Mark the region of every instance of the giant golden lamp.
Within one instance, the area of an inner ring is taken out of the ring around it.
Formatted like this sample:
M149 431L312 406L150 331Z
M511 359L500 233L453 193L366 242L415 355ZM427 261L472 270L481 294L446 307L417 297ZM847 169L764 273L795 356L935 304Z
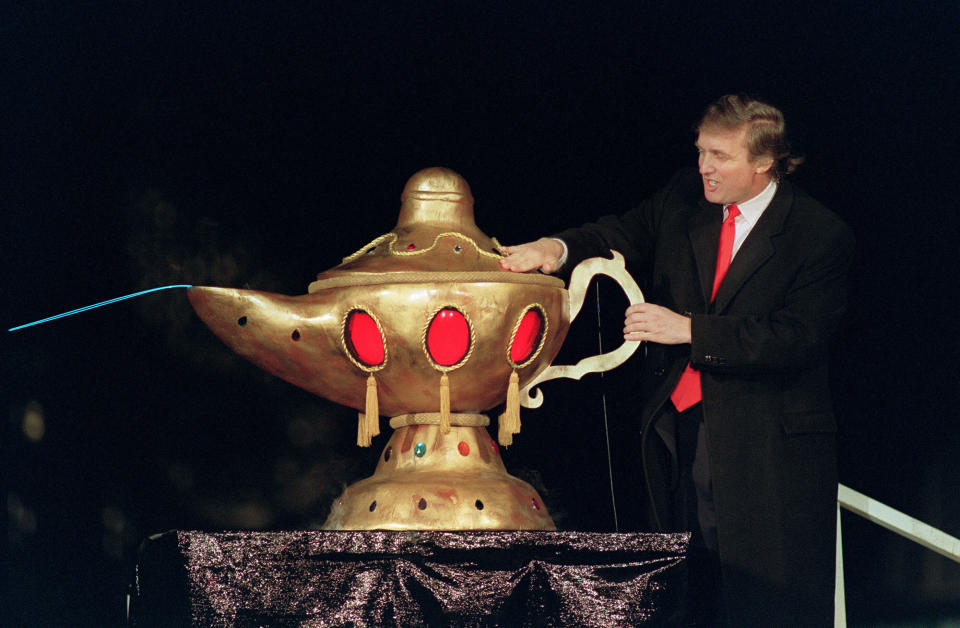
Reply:
M633 303L644 297L624 269L622 257L589 259L574 270L568 292L561 279L536 273L512 273L499 269L500 245L476 227L470 188L459 174L444 168L429 168L416 173L404 187L397 226L345 258L341 264L320 274L303 296L287 296L259 291L196 286L187 293L200 318L234 351L268 371L304 389L359 411L357 443L367 447L380 430L380 416L387 416L394 431L384 448L373 476L349 486L337 500L324 527L328 529L556 529L541 498L532 487L507 473L496 442L488 435L486 411L507 402L498 427L498 443L508 446L520 428L519 406L539 407L543 396L533 387L556 376L578 379L585 373L607 370L625 361L638 345L629 341L610 353L586 358L573 366L551 366L593 275L608 274L621 284Z

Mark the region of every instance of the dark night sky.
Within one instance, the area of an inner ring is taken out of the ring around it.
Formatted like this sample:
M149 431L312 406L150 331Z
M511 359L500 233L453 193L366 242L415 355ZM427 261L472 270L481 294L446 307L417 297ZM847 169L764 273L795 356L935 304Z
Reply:
M695 158L690 128L705 104L724 92L752 91L780 105L807 160L795 180L848 221L858 237L848 322L837 343L835 375L843 483L960 536L958 402L955 252L960 226L955 206L960 8L955 2L770 3L415 3L346 3L44 2L0 7L0 214L5 328L130 292L171 283L210 284L301 294L314 276L394 225L403 182L423 166L444 165L459 171L473 186L478 226L505 243L525 241L607 212L626 209ZM318 524L341 485L369 474L382 441L366 452L353 447L354 414L275 380L230 354L195 318L181 290L153 295L3 336L2 387L7 414L2 443L9 518L7 612L23 625L108 625L118 620L137 545L147 535L167 529L300 528ZM524 431L506 457L508 468L541 486L562 529L612 530L599 397L628 374L548 386L546 407L524 413ZM960 569L845 514L850 623L960 614ZM590 350L596 324L578 320L564 354ZM607 285L604 336L617 336L620 303ZM26 415L43 417L43 438L30 440L23 429ZM632 452L614 450L617 465L633 464Z

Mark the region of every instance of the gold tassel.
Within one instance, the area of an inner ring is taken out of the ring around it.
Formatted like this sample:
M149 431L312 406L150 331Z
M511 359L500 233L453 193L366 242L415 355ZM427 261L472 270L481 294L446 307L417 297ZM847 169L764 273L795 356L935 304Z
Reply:
M450 401L450 392L449 379L446 373L443 373L440 380L440 430L442 434L447 434L451 432Z
M366 406L365 411L367 422L367 432L370 438L380 434L379 423L379 411L377 383L372 372L367 379L366 390Z
M364 413L358 413L358 421L357 444L360 447L367 447L371 445L371 439L368 432L366 417Z
M367 447L371 445L373 436L379 435L379 412L377 388L376 380L371 372L367 380L366 389L365 412L359 413L358 422L357 445L361 447Z
M512 435L520 432L521 426L519 406L519 378L515 369L510 375L505 412L499 416L498 439L501 445L508 446L513 442Z
M498 441L501 446L509 446L513 444L512 433L505 427L505 419L506 414L504 411L499 418Z

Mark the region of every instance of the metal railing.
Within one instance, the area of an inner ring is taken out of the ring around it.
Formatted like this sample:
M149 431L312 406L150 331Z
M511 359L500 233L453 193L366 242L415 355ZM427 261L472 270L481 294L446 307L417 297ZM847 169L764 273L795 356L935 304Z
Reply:
M956 562L960 563L960 540L944 532L892 508L840 483L838 491L836 553L835 624L835 628L846 628L846 617L840 509L844 508Z

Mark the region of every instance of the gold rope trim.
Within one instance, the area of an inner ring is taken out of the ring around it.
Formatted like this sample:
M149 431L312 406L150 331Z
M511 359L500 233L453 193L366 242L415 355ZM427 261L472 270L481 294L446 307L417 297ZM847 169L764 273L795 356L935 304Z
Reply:
M486 251L479 246L475 240L464 234L452 231L450 232L443 232L435 236L430 246L425 248L418 248L413 250L401 249L394 249L398 236L391 240L388 247L391 253L398 256L412 256L424 254L432 250L438 246L440 238L447 237L453 237L466 242L473 246L479 255L498 260L505 256L495 253Z
M477 283L482 282L501 283L532 284L555 288L565 288L564 281L558 278L537 273L515 273L506 271L410 271L368 273L362 272L350 272L346 274L315 281L309 285L308 292L313 293L320 290L343 287L383 284L420 283Z
M438 307L433 310L422 330L420 339L422 350L430 362L434 369L444 374L457 369L464 365L471 357L475 347L475 336L473 323L468 314L458 306L451 304L446 304ZM452 365L446 366L438 364L430 354L427 344L427 335L430 327L436 316L444 309L453 309L460 313L466 321L468 326L469 340L469 348L463 357L456 363Z
M354 253L342 259L342 263L348 263L353 261L372 251L383 242L388 239L396 240L398 234L391 232L377 237L369 243L358 250Z
M414 425L440 425L441 417L439 412L432 413L418 413L399 415L390 419L389 424L392 429ZM490 419L486 415L465 413L450 413L450 422L451 426L474 427L487 427L490 423Z
M382 370L387 364L389 356L388 349L382 323L371 310L372 309L361 305L353 305L344 314L341 321L339 335L339 339L344 352L348 357L352 363L365 372L372 373ZM351 313L361 311L371 317L374 321L379 332L384 352L383 362L378 365L366 365L355 358L350 350L346 340L346 331L347 321Z
M545 309L539 302L526 306L517 318L510 336L510 341L507 348L507 360L510 365L515 368L522 368L532 363L540 354L544 346L549 330L549 320ZM532 352L528 358L521 363L515 363L510 357L511 350L521 323L526 313L532 309L536 309L540 312L543 324L540 334L539 343L536 349Z
M479 255L498 260L504 257L503 253L490 252L483 249L471 238L463 233L451 231L437 234L430 246L423 248L419 247L413 250L399 249L393 248L399 238L398 233L392 232L379 236L357 251L341 261L345 264L351 262L371 252L388 240L388 250L392 255L401 256L412 256L425 254L437 247L440 239L446 237L453 237L468 243L474 247ZM498 250L503 248L495 238L491 238Z

